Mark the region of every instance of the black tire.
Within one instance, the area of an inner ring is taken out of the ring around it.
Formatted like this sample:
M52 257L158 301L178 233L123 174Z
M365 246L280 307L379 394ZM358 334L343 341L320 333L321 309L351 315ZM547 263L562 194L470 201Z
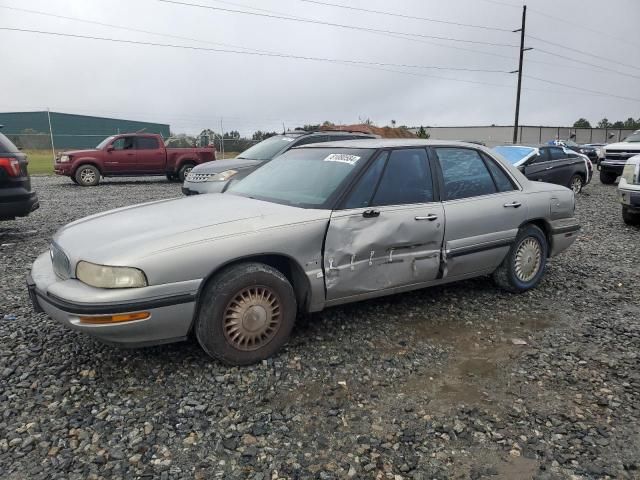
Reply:
M605 171L600 170L600 179L601 183L606 184L614 184L617 177L616 173L612 173Z
M259 263L243 263L226 269L212 279L205 287L201 295L195 329L196 338L203 349L211 356L231 365L246 365L258 362L272 356L287 342L295 322L297 306L294 290L287 278L279 271L267 265Z
M540 282L545 270L549 246L545 235L540 228L534 225L525 225L520 230L514 243L503 261L493 274L494 282L499 286L505 290L514 293L522 293L535 287ZM517 273L517 262L524 263L525 272ZM529 278L525 273L530 267L534 270L528 273L532 276ZM531 242L533 242L538 245L538 250L536 255L535 248ZM535 250L528 252L522 249L531 247ZM535 261L535 265L530 263Z
M74 184L79 185L77 180L76 180L75 176L71 176L70 178Z
M188 174L195 166L195 164L191 163L186 163L181 166L181 167L178 172L178 178L180 182L184 182L185 179Z
M99 184L100 179L101 175L99 170L95 166L88 164L78 166L74 176L77 184L84 187L95 186Z
M584 179L581 175L577 174L573 174L571 178L567 187L572 190L576 194L580 194L584 186Z
M640 214L633 212L624 204L622 207L622 215L624 223L628 225L635 226L640 226Z

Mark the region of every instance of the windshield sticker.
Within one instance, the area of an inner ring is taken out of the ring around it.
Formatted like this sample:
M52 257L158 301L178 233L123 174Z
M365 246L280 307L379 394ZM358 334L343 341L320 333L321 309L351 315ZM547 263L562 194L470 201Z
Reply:
M361 157L355 155L345 154L329 154L323 161L329 162L333 162L346 163L350 165L354 165Z
M295 138L287 137L282 137L282 141L283 140L287 142L292 142L296 139Z

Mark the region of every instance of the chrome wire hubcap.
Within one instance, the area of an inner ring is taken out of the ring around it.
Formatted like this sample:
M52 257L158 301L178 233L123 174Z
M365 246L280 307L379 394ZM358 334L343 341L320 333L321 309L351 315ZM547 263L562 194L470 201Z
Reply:
M582 185L582 182L580 178L578 177L577 177L572 180L572 182L571 187L574 192L575 193L579 193L581 189Z
M90 183L94 181L95 181L95 174L92 170L88 169L84 169L83 171L82 169L80 176L83 183Z
M542 255L542 250L539 241L531 236L523 240L518 247L515 257L515 273L518 279L523 282L529 282L535 278L541 267Z
M244 289L237 293L233 299L229 302L225 310L223 320L223 327L225 338L234 348L245 351L251 351L259 349L273 338L279 329L281 322L281 309L279 297L268 287L260 286L252 286Z
M193 167L187 167L186 169L185 167L184 173L185 179L191 171L192 171Z

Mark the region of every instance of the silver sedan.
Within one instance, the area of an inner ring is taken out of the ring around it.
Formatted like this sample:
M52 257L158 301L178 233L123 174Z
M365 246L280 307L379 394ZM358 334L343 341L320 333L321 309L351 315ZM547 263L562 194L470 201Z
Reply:
M530 181L496 153L478 145L452 142L372 139L316 144L290 150L231 187L227 193L159 201L101 213L66 225L55 234L49 250L36 259L27 282L34 306L65 325L111 344L136 346L180 341L193 333L207 353L229 364L249 364L273 355L286 343L298 313L319 311L331 306L490 274L499 287L515 293L530 290L542 280L547 259L567 249L575 240L580 226L574 218L575 194L563 186Z

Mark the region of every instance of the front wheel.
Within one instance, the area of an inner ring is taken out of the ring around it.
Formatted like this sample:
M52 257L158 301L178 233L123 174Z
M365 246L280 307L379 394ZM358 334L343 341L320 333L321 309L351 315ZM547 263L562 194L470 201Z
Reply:
M549 246L544 233L536 225L528 225L521 228L514 243L503 261L493 274L493 279L498 286L512 293L521 293L533 288L540 282L544 272Z
M617 177L616 173L612 173L601 170L600 173L600 179L601 183L606 184L614 184Z
M581 175L576 174L571 177L568 187L576 194L579 194L582 190L584 184L583 179Z
M186 163L179 169L178 174L178 178L180 182L184 182L187 176L195 166L191 163Z
M95 166L91 165L81 165L76 171L74 177L78 185L86 187L89 186L95 186L99 183L101 174L99 170Z
M287 278L279 271L267 265L259 263L245 263L228 268L218 275L207 285L202 293L200 307L196 322L195 331L199 344L209 355L231 365L247 365L266 359L275 353L287 342L296 318L297 306L294 290Z
M640 226L640 214L633 212L624 204L622 207L622 214L623 220L627 225L636 226Z

